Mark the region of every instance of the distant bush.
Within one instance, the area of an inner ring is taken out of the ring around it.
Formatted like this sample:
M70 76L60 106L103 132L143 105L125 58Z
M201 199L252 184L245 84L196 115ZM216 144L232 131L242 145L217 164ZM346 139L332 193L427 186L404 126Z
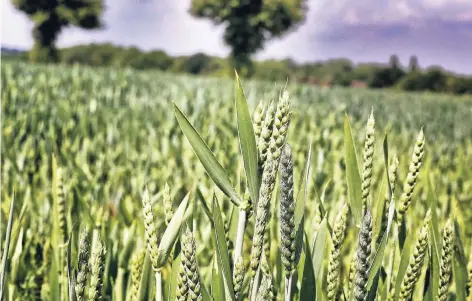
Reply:
M379 88L395 88L408 91L421 91L444 92L458 94L472 94L472 77L461 76L450 73L439 67L432 67L422 71L419 67L418 60L414 55L410 60L408 68L401 67L397 56L392 55L388 64L382 65L370 63L356 64L346 58L332 59L322 62L305 63L301 64L290 59L257 61L253 64L252 77L270 81L283 82L287 80L310 84L326 86L349 86ZM221 77L227 77L232 75L233 71L230 59L213 56L202 53L198 53L188 56L177 56L173 57L161 50L144 52L135 47L121 47L109 43L97 44L82 45L60 49L60 60L68 65L76 63L95 66L128 67L141 70L150 69L156 69L178 73L200 74ZM1 55L5 59L27 59L27 53L13 55Z

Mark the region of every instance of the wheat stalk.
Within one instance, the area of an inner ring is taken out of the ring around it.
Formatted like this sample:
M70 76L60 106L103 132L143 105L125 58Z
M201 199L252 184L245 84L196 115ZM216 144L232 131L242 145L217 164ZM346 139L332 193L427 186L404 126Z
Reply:
M401 224L402 221L411 201L412 194L416 184L419 171L422 164L423 159L424 155L424 150L425 138L423 133L423 129L421 129L417 137L413 152L412 159L410 165L408 174L403 188L403 192L400 199L397 212L398 216L398 222Z
M293 163L292 154L290 146L286 144L283 149L280 167L280 230L281 246L280 248L282 264L284 265L286 277L290 277L294 269L295 251L295 224L294 219L295 203L293 193Z
M373 114L373 108L368 119L366 130L365 142L364 149L364 166L362 176L362 207L363 213L367 208L367 201L370 191L371 182L372 178L372 169L374 152L375 136L375 120Z
M148 251L150 256L153 269L155 273L159 273L158 262L158 248L157 229L154 221L154 217L152 209L152 205L147 188L146 188L143 195L143 212L144 218L145 234L147 246Z
M393 155L392 161L389 167L389 174L390 184L392 192L396 191L395 190L397 173L399 162L397 154Z
M85 289L87 281L87 277L89 270L89 256L90 244L88 232L85 229L80 233L78 254L77 275L76 281L75 290L77 301L81 301L85 300Z
M341 210L338 214L335 221L333 232L333 249L328 263L327 286L327 300L336 300L338 295L338 291L340 279L341 253L341 248L343 244L346 230L347 226L349 209L345 203Z
M102 242L98 238L95 245L92 249L93 249L90 265L91 276L90 280L89 289L89 301L96 301L101 299L101 291L103 284L103 278L105 259L106 249Z
M172 204L172 199L170 193L170 188L167 182L166 181L164 188L163 197L163 201L165 217L165 224L168 225L174 214L174 210Z
M256 299L256 301L272 301L273 297L272 292L272 279L269 275L265 274L264 275L260 285Z
M419 278L425 255L427 250L428 240L428 227L430 216L430 211L428 211L424 222L421 228L418 233L417 239L414 247L413 252L410 256L409 263L406 272L405 276L401 284L400 296L400 300L405 301L410 300L414 287Z
M270 202L275 183L277 168L276 162L269 156L264 168L259 196L259 201L257 204L255 224L255 227L251 252L251 259L250 264L253 276L254 276L258 267L259 267L263 244L265 228L269 218L269 214Z
M188 294L191 301L196 301L202 299L200 279L198 272L197 264L196 259L196 247L194 238L192 232L188 226L187 226L183 235L182 236L182 254L183 256L182 261L184 265L187 282L188 290Z
M356 255L356 269L353 286L353 293L354 299L358 301L362 301L366 298L367 294L367 284L369 268L369 261L371 253L372 233L372 216L369 209L367 209L364 214L360 230L358 239L358 243Z
M245 270L243 258L239 257L236 261L235 264L235 268L233 274L233 283L235 295L236 300L238 300L241 293L243 283L244 279Z
M267 154L269 147L270 137L271 139L275 112L275 107L272 102L268 104L265 115L263 124L262 129L258 143L259 156L260 158L259 165L262 170L267 158Z
M145 256L145 250L140 250L135 252L132 257L130 262L131 266L131 279L129 296L129 300L132 301L138 301L140 285L141 278Z
M449 288L452 271L452 264L454 241L454 228L452 220L449 218L443 230L443 239L441 252L440 265L439 285L438 292L438 299L441 301L445 301L448 299L447 295Z
M253 114L253 125L256 142L260 141L260 139L263 127L264 117L264 108L263 103L264 102L260 101L257 106Z

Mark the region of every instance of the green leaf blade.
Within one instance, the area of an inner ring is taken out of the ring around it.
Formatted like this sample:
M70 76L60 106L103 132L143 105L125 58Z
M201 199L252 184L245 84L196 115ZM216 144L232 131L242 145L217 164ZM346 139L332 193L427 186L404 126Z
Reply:
M173 247L175 242L179 236L181 226L185 220L185 215L188 205L190 197L190 191L185 197L174 214L165 231L162 237L161 241L159 245L158 260L158 266L160 267L164 266L171 251Z
M177 120L182 131L190 143L192 148L208 174L214 182L231 200L235 205L239 206L241 203L241 199L232 185L227 174L214 155L203 140L200 135L188 120L174 102L174 112Z
M236 72L235 89L235 101L237 116L237 124L240 147L243 157L244 167L249 189L250 195L254 203L257 204L259 195L259 189L260 183L258 167L258 153L252 120L247 102L238 74Z
M235 297L232 279L232 275L230 265L230 260L226 239L224 225L221 213L216 196L214 196L213 201L212 207L213 215L213 228L216 242L217 246L217 263L220 271L223 276L223 280L224 284L226 300L235 301Z
M350 125L349 120L347 115L345 115L344 126L345 159L346 167L347 179L348 191L349 199L355 222L356 225L359 226L361 222L362 216L362 207L361 184L361 180L358 163L355 145L353 139Z

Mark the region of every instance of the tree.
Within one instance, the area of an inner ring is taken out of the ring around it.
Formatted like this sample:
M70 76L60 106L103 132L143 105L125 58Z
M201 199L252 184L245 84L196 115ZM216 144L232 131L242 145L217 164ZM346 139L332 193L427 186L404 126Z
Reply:
M100 16L103 11L103 5L102 0L12 0L15 7L28 15L31 20L35 23L33 30L34 46L30 53L30 61L58 61L58 52L55 45L58 36L62 28L71 25L86 29L92 29L101 27Z
M191 56L187 59L185 61L183 67L184 71L193 74L199 74L203 72L209 64L211 59L209 56L203 53L198 53Z
M399 59L397 55L391 55L389 61L390 68L394 69L398 69L400 68L400 64Z
M251 73L252 66L250 56L263 48L265 42L275 37L279 37L305 20L306 10L305 0L230 0L226 1L216 0L192 0L190 12L194 16L200 18L207 18L213 21L215 25L225 24L224 39L225 43L231 48L231 58L232 66L241 72L246 74Z
M409 64L409 72L414 72L418 71L419 68L418 59L417 57L413 55L413 56L410 57Z

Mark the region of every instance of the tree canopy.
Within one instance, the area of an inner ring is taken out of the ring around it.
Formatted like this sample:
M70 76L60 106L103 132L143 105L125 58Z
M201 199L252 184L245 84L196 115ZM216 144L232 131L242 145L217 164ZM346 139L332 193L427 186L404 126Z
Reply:
M305 0L228 0L224 1L218 0L192 0L190 12L194 17L210 19L215 25L225 25L224 37L224 41L231 49L231 59L233 67L244 73L251 73L251 55L263 48L265 42L275 37L279 37L297 25L304 21L307 9Z
M13 5L18 9L24 12L35 24L33 30L34 46L30 53L30 61L58 61L58 53L55 44L61 29L67 26L76 26L85 29L90 29L99 28L101 25L100 17L103 11L103 0L12 0Z

